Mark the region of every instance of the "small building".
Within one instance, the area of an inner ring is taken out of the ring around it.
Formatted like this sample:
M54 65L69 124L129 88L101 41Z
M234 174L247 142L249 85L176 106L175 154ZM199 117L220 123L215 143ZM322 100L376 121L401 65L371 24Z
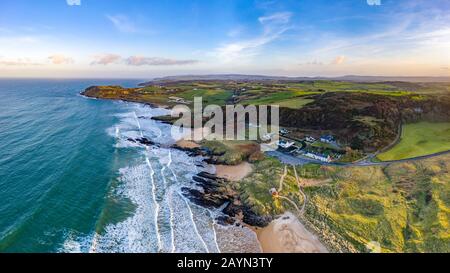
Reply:
M271 188L269 192L273 197L277 197L279 194L277 190L278 189L272 188Z
M335 143L336 141L336 139L331 135L323 135L322 137L321 135L320 141L326 143Z
M309 136L306 137L306 142L313 143L317 140L313 137Z
M305 156L310 158L324 162L326 162L328 163L332 161L332 159L328 154L328 156L317 154L311 152L307 152L306 154L305 152Z
M183 101L184 99L183 98L171 96L172 97L169 97L170 100L177 101Z
M168 101L179 103L185 104L189 104L190 102L191 101L187 101L184 99L179 97L175 97L174 96L167 98L170 100Z
M287 149L295 145L295 143L294 142L290 142L282 140L281 140L277 142L277 145L282 148Z

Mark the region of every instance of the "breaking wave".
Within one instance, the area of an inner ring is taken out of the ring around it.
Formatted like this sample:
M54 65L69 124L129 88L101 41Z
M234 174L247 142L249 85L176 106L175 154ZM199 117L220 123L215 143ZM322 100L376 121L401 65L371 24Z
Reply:
M181 151L169 148L176 140L171 138L171 126L154 121L151 117L169 113L164 109L155 109L140 104L124 104L125 111L117 116L118 123L108 130L108 134L116 139L115 149L117 149L118 175L117 183L112 183L109 198L113 204L123 201L128 202L132 208L131 213L124 218L115 222L107 206L103 217L109 217L108 221L100 221L93 235L81 237L68 236L66 241L62 247L62 252L108 252L147 253L152 252L174 253L216 253L221 251L217 233L218 227L215 220L219 212L210 210L194 204L182 194L182 187L197 187L192 181L192 176L203 170L199 165L201 158L193 158ZM130 141L140 137L145 137L161 145L161 147L149 147Z

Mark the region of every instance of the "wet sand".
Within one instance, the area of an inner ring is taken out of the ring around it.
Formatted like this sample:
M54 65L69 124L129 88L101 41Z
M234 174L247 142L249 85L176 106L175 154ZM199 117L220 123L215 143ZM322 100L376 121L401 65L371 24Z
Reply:
M256 231L258 236L258 238L264 253L327 253L328 251L324 245L319 241L317 237L306 229L302 223L298 220L296 216L291 213L286 213L279 218L275 220L267 227Z
M224 253L261 253L262 251L260 244L258 240L257 236L253 230L248 227L242 225L238 226L234 225L224 226L216 224L215 229L217 236L217 242L221 252Z
M244 162L240 164L235 166L221 165L215 165L217 178L218 177L226 179L230 181L239 181L251 174L253 170L253 166L249 163L248 162Z

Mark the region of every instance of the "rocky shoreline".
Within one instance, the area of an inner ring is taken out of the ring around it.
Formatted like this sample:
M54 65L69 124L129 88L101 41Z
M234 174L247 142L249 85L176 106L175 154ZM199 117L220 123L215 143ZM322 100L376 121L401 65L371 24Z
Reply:
M226 179L217 177L216 175L204 172L194 175L193 180L201 190L197 190L184 188L182 193L193 202L200 206L212 208L219 208L224 207L222 211L225 216L219 217L218 223L225 225L242 223L256 227L267 227L274 218L271 216L261 216L254 212L251 207L241 201L239 193L233 189L233 182ZM166 148L173 148L184 152L191 157L202 157L205 164L215 165L224 163L219 161L220 154L214 153L206 147L183 147L176 144ZM138 103L142 103L153 108L165 108L166 106L142 101L127 97L113 97L109 98L98 95L98 87L92 86L80 94L90 98L117 100ZM161 145L147 138L143 137L142 138L128 139L128 141L146 146L161 147ZM159 116L150 119L166 124L173 125L173 118L169 116ZM148 117L138 117L142 119Z
M194 203L200 206L208 208L222 209L224 216L220 216L217 220L219 224L226 225L238 224L241 222L248 225L256 227L267 227L273 219L271 216L261 216L254 212L251 208L241 201L239 193L233 189L233 182L223 178L218 177L214 174L203 171L193 176L193 182L201 189L195 189L184 187L181 192ZM202 157L205 164L217 164L216 155L206 148L201 147L189 148L179 146L176 144L169 147L185 152L189 157ZM127 139L132 142L147 146L161 147L161 145L147 138L143 137L135 139Z
M221 224L233 224L237 221L241 221L248 225L258 227L266 227L274 219L270 216L261 216L254 212L251 208L241 201L239 193L233 189L233 182L226 179L217 177L216 175L203 171L194 176L193 180L202 190L183 188L183 193L193 202L200 206L212 208L219 208L225 206L222 212L228 217L221 217L218 219ZM194 157L200 156L204 158L203 161L208 164L217 164L216 157L212 152L205 148L186 148L175 145L171 147L186 152L189 156Z

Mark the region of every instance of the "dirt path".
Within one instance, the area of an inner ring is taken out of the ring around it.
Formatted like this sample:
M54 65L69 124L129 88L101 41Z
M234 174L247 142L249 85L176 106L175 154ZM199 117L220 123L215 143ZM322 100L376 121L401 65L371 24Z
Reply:
M303 191L302 184L301 186L300 180L298 176L297 170L296 170L295 166L293 166L294 172L298 187L299 187L299 191L303 198L303 203L302 207L300 211L300 214L303 215L305 210L306 205L308 200L306 195Z
M296 181L299 187L299 190L303 197L303 201L304 200L302 208L300 209L296 203L289 198L280 194L283 189L283 187L284 181L288 173L288 167L289 166L285 165L284 170L284 172L280 179L280 185L278 191L278 198L285 200L292 204L296 209L299 213L301 215L303 215L305 209L307 197L306 196L302 190L299 180L297 172L295 168L294 166L295 177L296 175Z
M285 165L284 172L280 179L279 183L280 181L280 183L279 187L278 192L281 192L283 189L284 180L287 175L288 169L287 170L287 165Z

